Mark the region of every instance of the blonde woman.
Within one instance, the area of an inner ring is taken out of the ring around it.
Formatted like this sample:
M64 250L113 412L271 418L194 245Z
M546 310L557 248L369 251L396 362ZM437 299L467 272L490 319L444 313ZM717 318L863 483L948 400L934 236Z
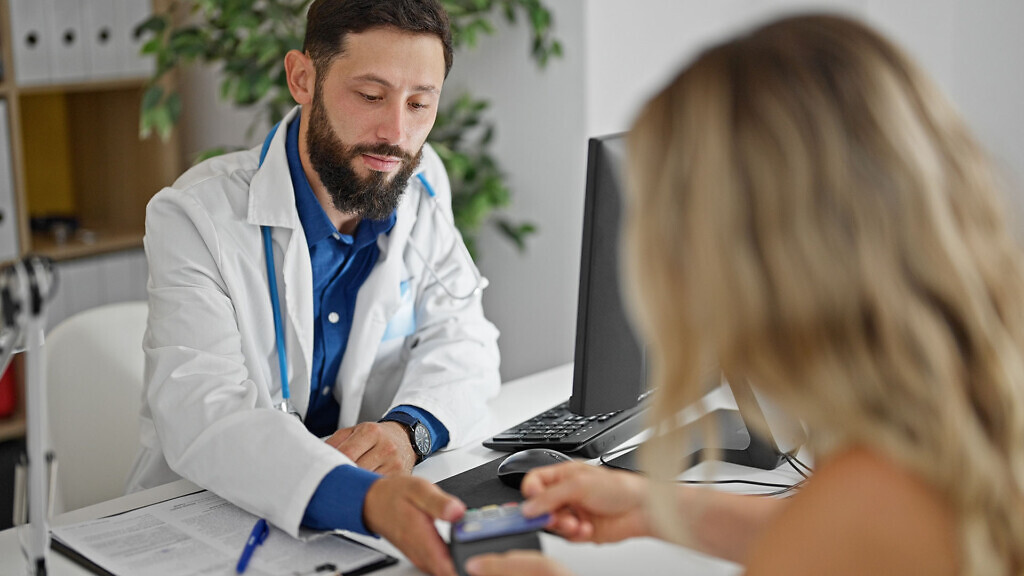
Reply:
M1024 273L1020 251L1009 236L987 161L955 112L904 53L860 23L830 15L784 19L705 52L644 107L630 135L630 199L627 246L639 325L655 353L659 369L655 421L662 433L644 456L655 478L673 478L680 437L666 423L703 393L698 375L712 361L733 377L747 378L808 424L819 468L803 490L788 500L760 499L699 490L578 464L542 469L526 477L527 512L556 512L550 528L571 539L604 542L639 536L661 537L745 564L748 575L805 574L1019 575L1024 573ZM474 576L565 573L560 567L539 555L515 553L473 558L467 568Z

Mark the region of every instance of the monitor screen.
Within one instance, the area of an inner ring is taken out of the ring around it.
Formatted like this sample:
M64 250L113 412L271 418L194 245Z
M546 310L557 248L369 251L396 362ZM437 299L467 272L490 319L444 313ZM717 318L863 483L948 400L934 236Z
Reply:
M638 341L628 320L623 301L619 277L619 238L624 186L626 143L625 133L589 139L589 145L581 256L573 386L569 407L573 413L588 416L636 407L639 397L646 389L646 364L644 348Z
M634 408L648 389L648 362L645 348L638 339L628 319L623 300L620 279L620 240L626 164L626 137L624 133L590 139L589 146L581 258L573 388L568 408L575 414L589 416ZM804 431L798 420L792 419L764 398L747 381L728 383L739 410L715 410L704 417L714 419L720 429L719 440L725 461L768 469L775 468L781 461L781 452L795 451L804 441ZM747 429L747 423L755 423L757 432Z

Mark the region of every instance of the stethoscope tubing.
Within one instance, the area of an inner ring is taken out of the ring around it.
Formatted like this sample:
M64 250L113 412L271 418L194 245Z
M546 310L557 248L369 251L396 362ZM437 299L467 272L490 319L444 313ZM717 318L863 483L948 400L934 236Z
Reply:
M285 346L284 327L277 284L270 225L261 227L275 330L275 341L281 378L282 402L275 407L282 411L299 416L290 403L290 389L288 383L287 360ZM463 243L455 240L475 279L475 286L466 294L454 294L439 276L426 257L410 238L407 243L422 261L425 269L441 289L453 300L466 300L479 294L488 284L487 279L482 277L473 262L471 256ZM431 209L443 219L457 235L457 230L453 221L447 218L440 206L436 192L421 171L415 175L426 192L432 205ZM260 168L266 157L272 140L281 122L272 127L262 146L259 161Z

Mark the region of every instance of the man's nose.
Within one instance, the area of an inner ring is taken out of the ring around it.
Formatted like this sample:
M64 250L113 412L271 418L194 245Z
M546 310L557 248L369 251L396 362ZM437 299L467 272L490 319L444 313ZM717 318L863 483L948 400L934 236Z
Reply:
M404 103L390 103L380 112L380 116L378 119L376 135L379 141L398 146L402 146L406 131L404 124L406 119Z

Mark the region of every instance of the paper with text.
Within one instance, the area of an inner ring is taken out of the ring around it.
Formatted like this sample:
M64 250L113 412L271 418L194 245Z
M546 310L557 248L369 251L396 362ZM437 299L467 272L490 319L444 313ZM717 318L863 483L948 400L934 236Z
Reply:
M118 576L134 576L140 574L159 576L195 575L226 576L235 574L235 566L251 531L258 518L210 492L199 492L118 515L54 528L53 533L55 538L104 569ZM329 533L311 533L302 539L295 539L279 529L273 527L264 543L256 549L245 574L253 576L286 576L313 574L325 564L333 564L338 572L345 573L386 560L388 556L376 550Z

